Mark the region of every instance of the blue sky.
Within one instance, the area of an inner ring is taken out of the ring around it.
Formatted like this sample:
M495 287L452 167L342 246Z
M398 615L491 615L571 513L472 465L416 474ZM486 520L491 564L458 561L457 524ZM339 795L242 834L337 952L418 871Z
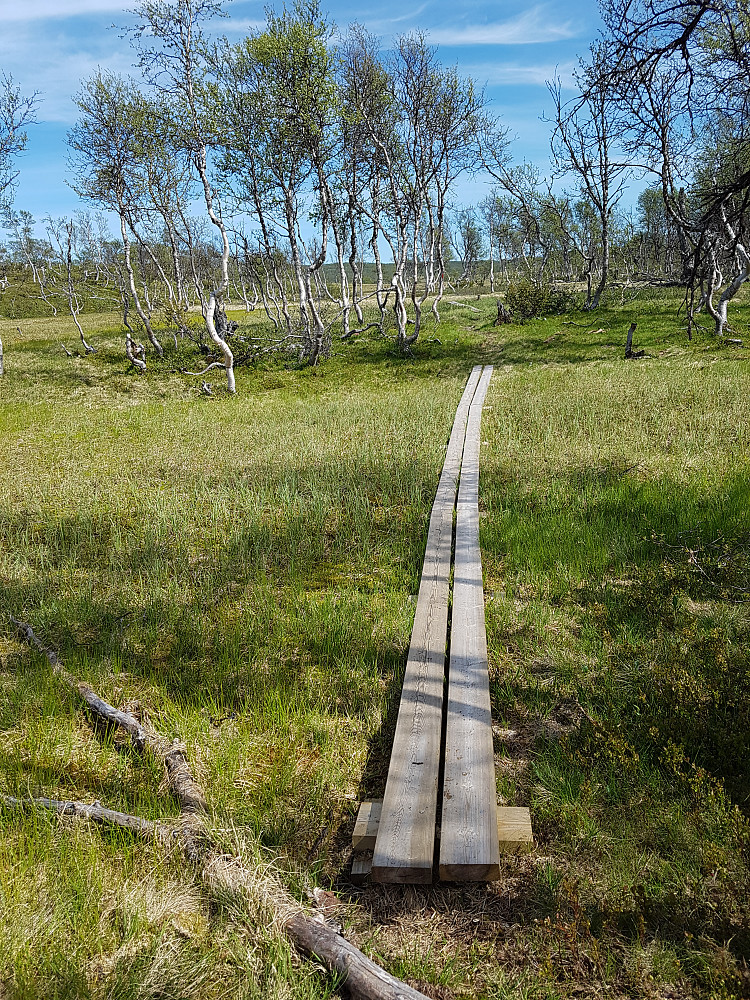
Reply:
M366 4L358 8L338 0L322 5L342 32L350 21L357 20L381 38L383 47L388 48L394 37L414 29L425 30L431 43L438 46L440 59L485 86L491 107L518 138L513 147L514 160L534 162L544 171L547 167L549 126L539 119L543 113L551 114L551 102L544 82L556 73L567 81L579 55L585 55L601 24L596 0L555 0L527 5L515 2L492 4L478 0L463 0L460 6L447 0L409 0L403 5ZM39 124L29 130L29 147L19 162L20 175L15 207L28 210L37 218L68 214L82 207L66 183L67 173L66 133L76 119L72 98L81 80L100 66L125 74L131 72L132 54L114 24L128 24L122 0L0 0L0 68L15 79L25 93L40 91ZM264 23L263 2L237 1L225 4L229 18L216 22L218 32L234 37ZM469 203L482 199L488 190L483 182L465 183L458 193L460 202Z

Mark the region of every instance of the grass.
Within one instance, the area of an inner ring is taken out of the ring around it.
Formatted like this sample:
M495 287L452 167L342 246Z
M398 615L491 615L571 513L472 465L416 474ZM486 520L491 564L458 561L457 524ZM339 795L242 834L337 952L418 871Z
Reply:
M0 434L11 461L0 467L0 609L29 621L72 671L117 704L140 705L166 735L185 741L228 845L273 861L295 893L331 884L344 901L349 934L385 965L433 997L738 996L748 993L748 751L750 675L748 660L748 351L681 334L675 302L648 297L600 311L493 330L494 299L486 297L480 315L448 305L440 331L428 329L414 360L397 359L383 339L343 344L318 371L270 362L238 371L239 396L230 399L216 376L214 399L203 398L171 352L141 377L127 371L116 316L81 317L98 353L69 360L58 345L73 340L68 320L0 321L7 373L0 381ZM346 880L347 844L359 800L382 794L429 513L455 408L469 369L480 360L496 366L483 420L481 526L499 792L508 803L531 805L538 850L528 858L506 860L501 882L490 886L355 890ZM39 816L0 816L0 988L10 996L324 997L335 987L293 956L245 900L223 897L157 848ZM77 702L51 677L45 662L17 641L6 619L0 626L0 792L86 799L154 818L177 810L161 795L158 770L90 730ZM625 331L634 318L645 359L623 361ZM750 308L740 306L735 323L742 336Z

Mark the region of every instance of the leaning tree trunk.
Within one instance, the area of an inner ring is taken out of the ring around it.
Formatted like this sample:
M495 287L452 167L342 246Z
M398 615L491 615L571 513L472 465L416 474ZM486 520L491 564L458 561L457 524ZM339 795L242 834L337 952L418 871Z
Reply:
M750 254L745 245L738 237L726 214L725 208L721 207L721 219L728 244L734 247L734 257L737 265L735 276L729 283L720 297L718 304L713 305L713 292L717 284L721 284L721 279L716 280L719 270L716 260L716 253L712 253L712 269L706 301L706 307L715 323L715 332L717 337L723 337L728 324L728 307L743 285L750 277ZM744 266L739 266L740 259L744 262Z
M132 366L142 373L146 370L146 363L144 359L145 352L142 345L134 341L133 336L133 331L128 320L129 308L129 299L127 291L123 290L122 294L123 316L123 324L126 328L125 341L125 353Z

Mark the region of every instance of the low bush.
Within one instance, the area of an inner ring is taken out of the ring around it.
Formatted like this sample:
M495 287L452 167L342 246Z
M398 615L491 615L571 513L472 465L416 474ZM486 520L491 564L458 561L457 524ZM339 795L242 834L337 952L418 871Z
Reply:
M510 283L506 295L506 305L512 312L515 319L522 322L527 319L549 315L561 314L572 306L572 298L569 292L554 288L546 284L537 284L525 278Z

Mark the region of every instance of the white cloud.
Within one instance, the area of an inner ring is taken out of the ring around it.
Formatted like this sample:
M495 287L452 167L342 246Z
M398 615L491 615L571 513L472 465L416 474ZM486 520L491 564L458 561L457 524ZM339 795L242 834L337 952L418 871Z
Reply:
M229 18L227 19L218 19L212 24L211 35L244 36L256 31L263 31L266 27L266 22L262 20Z
M396 24L419 17L427 9L429 5L428 3L424 3L415 9L402 14L399 16L394 16L381 23L392 24Z
M355 22L365 25L367 29L375 34L388 36L394 33L399 33L403 30L402 25L418 18L430 7L430 3L423 3L412 9L404 10L400 13L389 14L388 10L381 7L376 10L368 10L360 8L356 10L350 8L344 13L339 12L333 18L338 25L341 37L345 34L345 28L351 23Z
M53 30L42 31L29 24L21 26L10 35L0 32L0 62L25 94L38 92L41 100L36 114L40 121L72 123L78 114L70 98L79 90L81 80L89 76L100 66L126 76L133 73L133 53L127 44L119 38L117 32L104 30L77 37L73 34L61 30L57 22Z
M550 4L538 4L518 15L505 21L493 23L469 25L451 28L436 28L430 31L429 36L430 41L438 44L456 46L479 45L523 45L559 41L577 37L581 31L581 26L568 19L556 18Z
M125 3L121 0L53 0L10 0L0 6L0 23L7 22L25 22L34 20L56 18L67 18L79 15L85 15L114 12L122 13Z
M564 89L571 89L574 85L572 73L577 63L571 61L561 64L532 64L499 62L468 65L463 68L465 73L474 79L492 86L497 85L535 85L544 86L556 77L560 79Z

